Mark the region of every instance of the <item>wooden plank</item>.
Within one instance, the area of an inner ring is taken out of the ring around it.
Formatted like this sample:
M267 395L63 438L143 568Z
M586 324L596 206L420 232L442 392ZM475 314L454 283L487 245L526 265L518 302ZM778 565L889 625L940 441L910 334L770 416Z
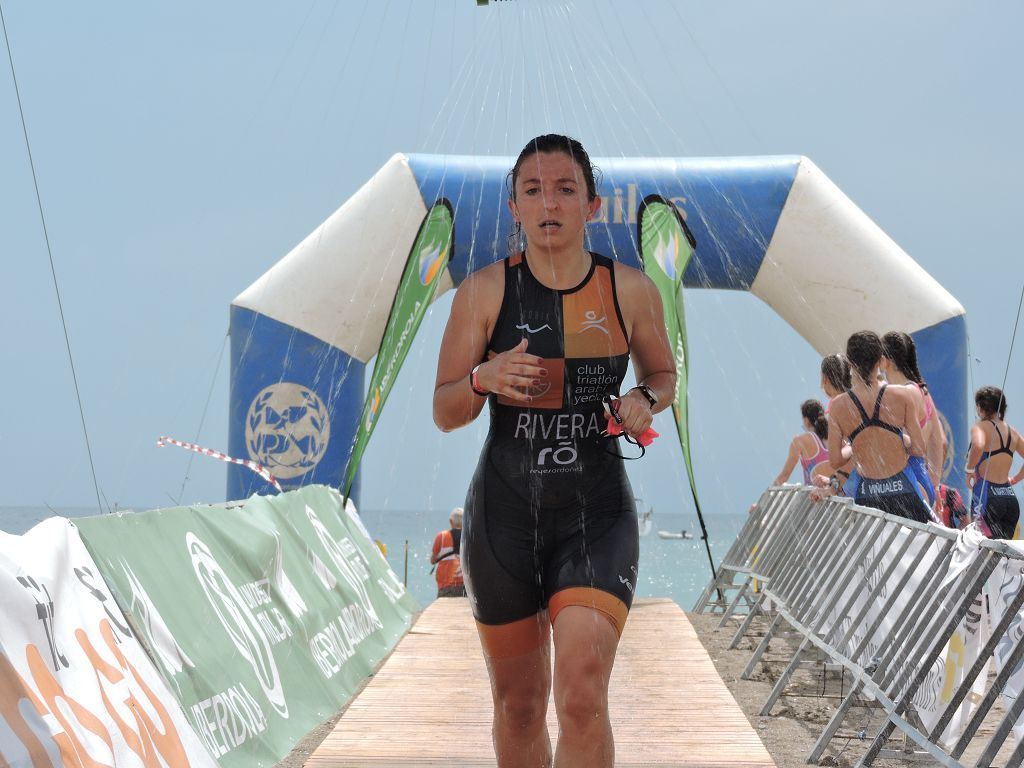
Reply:
M308 768L407 768L414 766L495 766L491 737L492 704L487 675L468 602L464 599L439 599L426 610L364 691L352 702L331 733L305 763ZM633 606L618 652L609 694L618 766L700 766L704 768L766 768L776 765L718 674L683 611L670 600L638 600ZM548 721L552 739L558 737L554 703L549 704Z

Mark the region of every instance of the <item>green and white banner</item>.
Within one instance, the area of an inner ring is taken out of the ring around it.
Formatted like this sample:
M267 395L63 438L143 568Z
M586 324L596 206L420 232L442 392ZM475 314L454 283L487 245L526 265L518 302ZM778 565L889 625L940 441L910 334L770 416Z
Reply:
M336 490L322 486L310 486L273 497L253 497L237 508L195 506L78 520L81 536L136 635L156 663L196 732L224 768L271 766L289 752L297 740L345 704L408 628L416 606L369 536L351 503L345 505Z
M400 368L407 355L414 337L436 292L438 282L445 271L452 250L454 213L448 199L440 198L430 209L422 222L409 254L381 342L346 472L343 495L348 497L363 454Z
M688 422L688 352L682 279L696 246L695 239L674 205L660 196L652 195L645 198L640 205L637 221L638 240L645 272L654 282L661 297L669 342L675 358L677 373L677 389L672 408L692 494L699 510L691 456Z

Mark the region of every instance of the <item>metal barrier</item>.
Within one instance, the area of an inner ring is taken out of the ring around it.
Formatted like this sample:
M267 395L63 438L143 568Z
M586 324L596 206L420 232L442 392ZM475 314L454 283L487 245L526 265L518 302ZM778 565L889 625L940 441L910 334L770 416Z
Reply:
M770 622L742 677L751 676L771 641L787 625L800 643L761 711L767 716L809 651L815 649L850 674L854 682L807 759L816 764L858 698L867 695L879 704L888 718L859 764L868 766L878 757L908 757L908 753L884 748L897 727L922 751L942 765L957 766L1001 692L1009 685L1018 693L1024 686L1024 670L1017 669L1024 657L1024 575L1024 553L1007 543L985 539L974 525L961 533L935 525L918 523L860 506L841 496L814 502L807 487L781 486L766 490L694 608L695 612L722 613L721 626L745 609L746 613L730 645L735 648L759 614ZM989 766L1024 712L1023 695L1014 698L974 766ZM1024 765L1024 722L1008 765ZM991 636L983 641L986 587L993 606ZM997 675L989 681L989 660L996 662ZM952 639L958 652L947 652Z

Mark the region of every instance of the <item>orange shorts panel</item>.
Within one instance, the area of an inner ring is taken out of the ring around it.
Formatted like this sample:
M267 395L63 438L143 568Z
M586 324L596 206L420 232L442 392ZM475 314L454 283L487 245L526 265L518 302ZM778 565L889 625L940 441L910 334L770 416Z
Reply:
M529 653L543 646L550 640L550 626L546 614L538 613L526 618L504 624L490 625L477 622L477 628L485 655L490 658L511 658Z
M611 593L591 587L569 587L555 593L550 599L548 605L548 612L553 626L559 612L567 606L576 606L588 608L595 610L608 619L620 638L624 627L629 609L623 601Z

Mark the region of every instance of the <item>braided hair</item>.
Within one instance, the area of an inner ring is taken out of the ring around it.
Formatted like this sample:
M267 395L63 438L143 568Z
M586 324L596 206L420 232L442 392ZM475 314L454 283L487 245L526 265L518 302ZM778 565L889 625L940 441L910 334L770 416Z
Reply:
M825 357L822 361L820 370L822 375L834 389L841 392L849 389L851 385L851 377L850 366L846 359L840 354L833 354Z
M885 355L907 379L919 385L924 395L928 395L928 388L918 368L916 346L911 336L904 332L892 331L884 335L882 340L885 348Z
M846 356L851 366L860 378L870 386L879 362L885 353L885 349L882 341L873 331L861 331L853 334L849 337L846 350Z
M801 408L801 414L808 422L812 424L814 430L818 437L823 441L827 440L828 436L828 424L822 404L818 400L810 399L802 403Z

